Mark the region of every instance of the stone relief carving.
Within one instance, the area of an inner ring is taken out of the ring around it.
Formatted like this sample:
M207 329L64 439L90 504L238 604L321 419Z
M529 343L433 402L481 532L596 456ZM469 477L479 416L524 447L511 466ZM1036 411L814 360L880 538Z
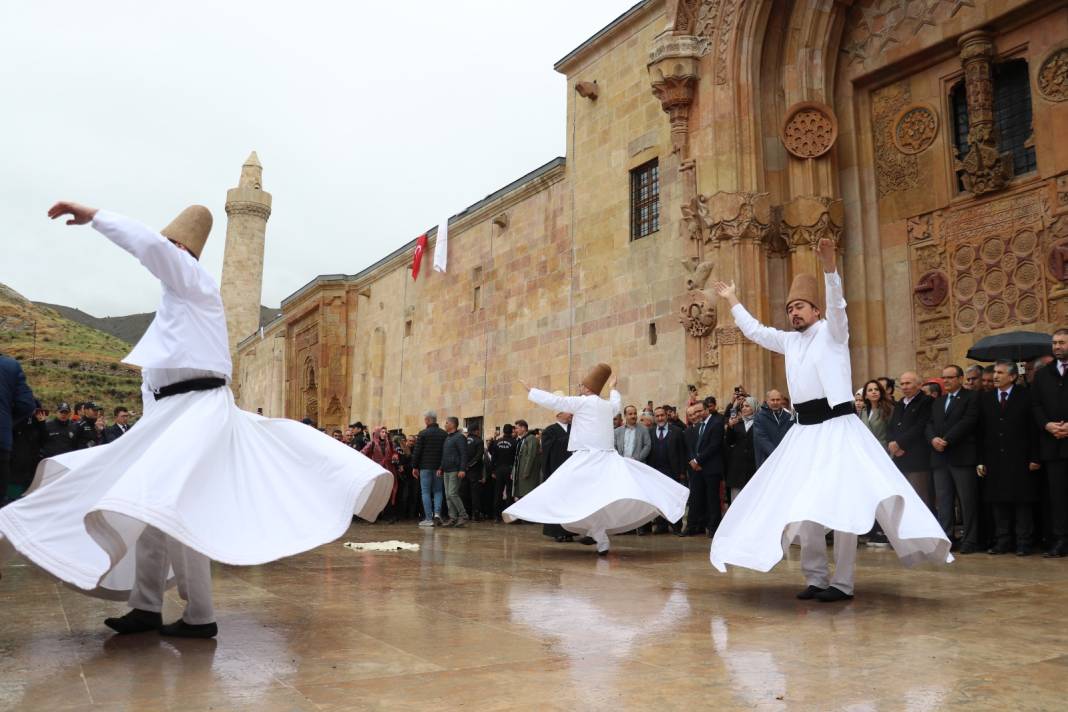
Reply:
M712 331L716 324L717 318L715 303L715 296L701 290L692 290L686 294L683 305L681 309L680 320L690 336L698 338L706 336Z
M836 140L838 131L837 119L829 106L815 102L800 102L788 109L782 130L782 142L789 153L798 158L807 159L822 156L830 150Z
M712 242L727 240L736 242L746 239L764 243L769 235L772 225L772 213L769 194L752 192L728 192L720 191L706 198L708 227L706 239Z
M894 192L912 189L918 185L919 163L916 155L904 153L896 150L895 135L895 118L899 116L905 108L911 105L911 94L907 82L900 82L877 90L872 95L872 128L874 145L876 182L878 197L882 198Z
M720 86L728 81L730 50L737 20L747 0L702 0L696 10L696 15L693 21L693 34L707 39L708 43L702 54L715 51L715 68L714 83Z
M857 0L847 20L847 31L841 46L841 51L850 56L850 63L862 62L881 55L893 46L915 37L926 27L933 27L953 17L962 9L985 5L986 0Z
M945 274L939 270L930 270L921 276L913 290L919 302L930 309L939 306L947 299L949 289L948 280Z
M893 134L894 145L903 153L911 155L920 153L930 146L937 136L939 125L938 115L934 109L925 104L915 104L904 108L895 119Z
M908 243L912 243L930 240L932 236L933 215L929 213L921 216L910 217L907 222L907 229Z
M682 259L682 264L691 276L687 279L686 284L688 290L701 290L705 287L714 267L714 261L700 261L695 257Z
M699 61L707 41L697 37L682 35L661 35L655 39L647 67L651 80L653 93L661 103L663 109L669 116L673 148L674 152L682 155L684 159L688 154L689 115L698 79Z
M802 247L814 248L821 238L830 238L839 248L844 222L844 208L841 200L820 196L800 196L783 205L782 216L783 233L790 251L793 252Z
M995 53L992 34L984 31L974 31L963 35L958 42L965 79L965 88L968 110L969 128L967 152L956 161L955 168L960 173L964 188L976 196L1003 189L1011 178L1013 169L1011 153L1000 151L994 118L992 64Z
M1060 47L1052 52L1042 61L1037 74L1037 87L1040 95L1049 101L1060 102L1068 100L1068 47Z

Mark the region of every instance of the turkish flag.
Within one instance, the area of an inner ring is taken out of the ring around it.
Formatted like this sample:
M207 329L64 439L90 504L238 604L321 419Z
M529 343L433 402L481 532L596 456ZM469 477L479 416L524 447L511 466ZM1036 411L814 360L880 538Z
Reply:
M417 243L413 254L412 271L413 280L417 279L419 274L422 258L425 251L426 251L428 239L426 234L422 234L417 240Z

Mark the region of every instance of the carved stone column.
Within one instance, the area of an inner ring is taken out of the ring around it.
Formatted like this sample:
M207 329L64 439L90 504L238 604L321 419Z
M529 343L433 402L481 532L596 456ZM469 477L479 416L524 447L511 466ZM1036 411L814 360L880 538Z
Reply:
M842 248L841 239L844 220L844 208L842 200L821 196L799 196L785 204L782 211L782 231L789 251L791 275L796 275L805 272L819 274L821 267L815 248L821 239L828 238L832 240L841 254ZM822 293L822 280L820 288Z
M969 118L968 152L955 163L965 189L977 196L1004 188L1012 176L1013 171L1011 153L1000 153L997 131L994 120L994 92L992 76L992 61L995 53L992 34L982 30L967 33L959 39L960 56L965 75L965 88Z
M681 162L689 158L689 118L698 78L698 68L702 50L708 41L692 36L663 33L654 40L648 67L653 93L660 101L670 120L672 141L675 153L679 155Z

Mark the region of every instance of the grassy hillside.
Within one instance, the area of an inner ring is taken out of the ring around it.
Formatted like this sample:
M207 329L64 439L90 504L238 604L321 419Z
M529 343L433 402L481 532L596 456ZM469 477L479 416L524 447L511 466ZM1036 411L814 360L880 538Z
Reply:
M54 310L36 305L0 283L0 351L21 361L30 386L47 409L53 410L60 400L72 402L93 400L105 407L108 414L115 405L124 405L140 412L140 376L138 370L120 363L131 347L129 343L100 331L66 319Z

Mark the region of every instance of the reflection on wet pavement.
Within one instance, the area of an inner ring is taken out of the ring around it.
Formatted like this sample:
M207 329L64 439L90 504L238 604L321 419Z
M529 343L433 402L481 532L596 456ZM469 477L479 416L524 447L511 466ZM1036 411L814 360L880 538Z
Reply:
M215 594L221 634L216 641L162 640L157 636L112 637L100 622L123 606L84 597L18 561L4 570L0 590L5 619L0 631L0 709L53 710L422 710L439 706L477 710L721 709L816 710L1062 709L1068 670L1068 637L1058 619L1068 600L1068 560L969 556L944 569L904 571L891 552L862 549L858 555L857 598L843 606L796 601L792 596L802 585L795 554L770 574L738 571L718 576L707 563L707 540L658 536L613 538L613 554L599 559L586 547L557 544L540 536L540 527L478 524L459 530L360 524L335 543L281 562L255 568L215 567ZM352 552L340 542L398 539L421 544L420 552ZM164 619L176 617L180 608L172 590Z

